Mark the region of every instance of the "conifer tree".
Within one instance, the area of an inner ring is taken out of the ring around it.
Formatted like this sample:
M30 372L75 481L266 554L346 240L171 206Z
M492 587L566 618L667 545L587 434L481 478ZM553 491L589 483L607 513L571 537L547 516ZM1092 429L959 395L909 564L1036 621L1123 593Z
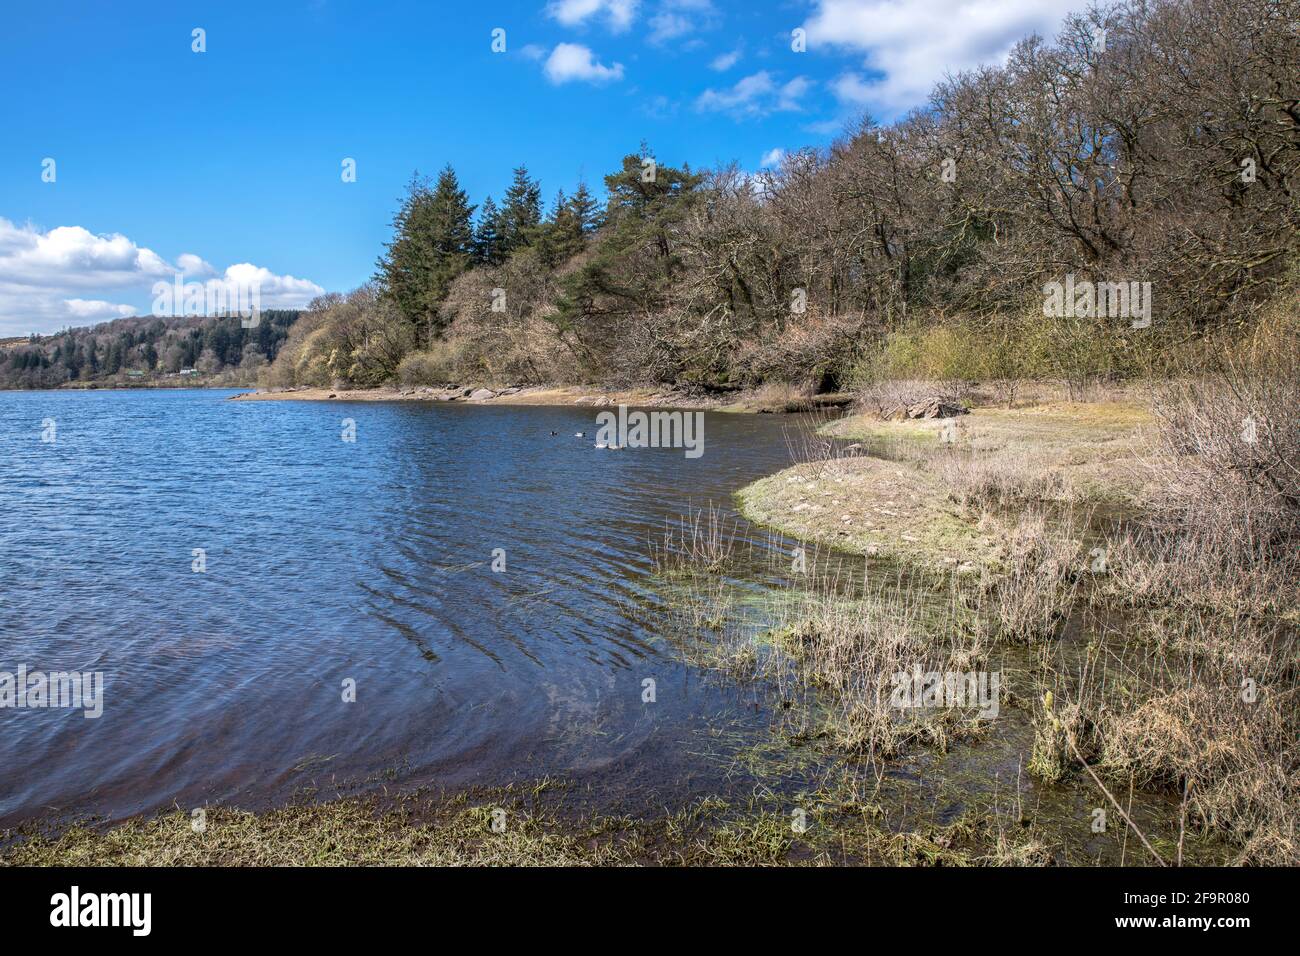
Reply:
M501 214L490 194L485 200L480 210L474 237L474 258L477 263L487 265L498 265L502 259L501 243L499 228Z
M431 190L427 179L413 176L402 204L393 220L394 238L386 247L387 251L378 261L379 279L400 313L420 331L432 336L441 326L438 308L446 296L451 282L471 265L474 235L472 220L474 210L460 186L454 170L449 164L439 175L436 185Z
M573 215L579 224L584 234L590 233L599 228L604 221L596 199L592 196L585 182L580 182L576 191L569 201L569 205Z
M505 195L499 228L502 251L508 253L532 243L536 239L541 221L541 201L540 184L530 178L526 166L521 165L513 170L512 182Z
M592 258L560 282L561 292L553 321L560 329L581 329L613 316L653 312L663 306L682 267L672 236L697 199L704 177L685 167L679 169L664 165L650 166L648 151L643 145L641 153L625 155L620 171L604 177L608 196L605 233ZM655 250L639 270L629 270L628 265L644 249Z
M549 268L555 268L582 250L585 244L585 237L582 222L575 210L573 203L561 189L557 194L547 221L541 230L536 244L541 261Z

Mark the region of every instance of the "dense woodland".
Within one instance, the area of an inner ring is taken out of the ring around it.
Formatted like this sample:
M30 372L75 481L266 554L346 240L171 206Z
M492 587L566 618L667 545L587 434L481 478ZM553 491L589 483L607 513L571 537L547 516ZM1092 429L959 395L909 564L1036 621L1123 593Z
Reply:
M723 389L780 380L833 389L862 378L897 376L973 380L1036 377L1079 383L1164 370L1202 354L1207 339L1238 336L1278 294L1294 294L1300 217L1300 5L1294 0L1130 0L1069 19L1054 42L1029 36L1003 66L955 76L936 87L927 106L886 127L865 117L829 149L793 152L774 170L749 175L736 166L700 171L657 162L645 145L605 178L603 204L585 186L544 206L542 188L521 165L501 198L472 204L449 166L435 180L413 179L372 283L349 294L325 296L297 323L265 384L432 384L453 381L648 381ZM1128 318L1044 318L1044 285L1070 275L1092 282L1150 282L1154 306L1150 328L1134 329Z
M71 329L53 335L35 336L0 346L0 388L48 388L61 386L178 384L191 378L207 384L252 384L260 371L273 361L300 313L292 310L263 310L255 327L245 328L240 317L134 317L118 319L92 327Z

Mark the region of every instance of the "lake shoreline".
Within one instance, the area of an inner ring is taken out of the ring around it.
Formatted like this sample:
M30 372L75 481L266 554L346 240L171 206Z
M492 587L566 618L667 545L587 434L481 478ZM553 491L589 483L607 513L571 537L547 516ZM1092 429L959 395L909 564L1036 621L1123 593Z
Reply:
M760 390L713 394L650 387L616 388L601 386L537 385L494 388L486 386L410 387L403 388L391 386L347 390L304 386L282 389L260 389L231 396L231 401L313 401L420 402L488 405L608 407L619 405L746 413L793 413L845 407L851 403L848 395L834 393L812 396L773 396Z

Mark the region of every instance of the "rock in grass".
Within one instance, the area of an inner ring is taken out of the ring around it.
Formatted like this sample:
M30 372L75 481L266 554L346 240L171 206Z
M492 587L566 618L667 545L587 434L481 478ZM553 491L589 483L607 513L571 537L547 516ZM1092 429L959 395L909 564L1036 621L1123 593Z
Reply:
M968 413L963 406L947 402L937 397L933 397L924 401L915 403L907 408L907 417L913 419L951 418Z

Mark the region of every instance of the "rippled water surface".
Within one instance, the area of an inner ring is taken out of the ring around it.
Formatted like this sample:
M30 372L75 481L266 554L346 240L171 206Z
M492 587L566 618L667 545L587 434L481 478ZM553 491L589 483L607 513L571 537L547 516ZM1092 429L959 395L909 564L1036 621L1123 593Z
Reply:
M727 505L735 489L790 462L781 422L769 416L706 415L704 456L693 460L671 449L604 451L593 448L594 409L380 403L229 402L230 391L0 392L0 669L103 671L106 683L103 717L94 721L70 710L0 709L0 825L51 812L123 814L219 801L257 807L305 787L331 793L384 786L496 784L554 773L587 780L612 802L669 800L714 791L729 771L708 753L767 724L748 692L705 680L678 662L637 608L654 599L649 543L690 506ZM642 703L642 680L656 680L656 703ZM340 438L344 417L356 422L356 443ZM506 550L506 572L490 568L495 548ZM193 548L206 551L206 572L193 571ZM343 681L356 680L356 703L343 702ZM55 420L55 442L40 440L45 419Z

